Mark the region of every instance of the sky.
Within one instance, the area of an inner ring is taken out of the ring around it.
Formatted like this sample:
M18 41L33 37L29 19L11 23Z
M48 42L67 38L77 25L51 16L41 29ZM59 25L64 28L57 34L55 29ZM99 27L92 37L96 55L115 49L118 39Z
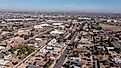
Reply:
M58 11L62 12L60 11L65 12L102 12L107 13L111 12L116 13L121 13L121 0L0 0L0 10L6 10L21 11L51 11L55 12Z

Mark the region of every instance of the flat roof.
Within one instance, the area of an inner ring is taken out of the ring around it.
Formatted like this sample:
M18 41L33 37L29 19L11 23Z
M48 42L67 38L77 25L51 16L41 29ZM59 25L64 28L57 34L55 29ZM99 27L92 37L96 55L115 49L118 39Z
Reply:
M5 61L4 59L0 59L0 65L4 65L8 63L9 62L11 61Z

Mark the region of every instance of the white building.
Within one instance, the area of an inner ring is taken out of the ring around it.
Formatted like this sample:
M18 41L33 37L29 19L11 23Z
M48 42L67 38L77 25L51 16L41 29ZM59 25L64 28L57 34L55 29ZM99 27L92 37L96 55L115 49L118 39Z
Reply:
M5 50L6 48L4 46L0 46L0 50Z
M107 22L112 22L112 20L110 19L108 19Z
M54 45L58 42L57 41L55 38L51 40L47 45Z
M52 25L46 24L41 24L39 25L35 25L34 28L37 29L43 28L46 27L50 27Z
M36 41L42 41L42 38L35 38Z
M91 20L91 18L83 17L84 18L80 17L77 19L82 20Z
M58 34L56 35L64 34L64 32L57 30L53 30L55 31L51 31L50 33L51 35L55 35Z
M2 68L2 66L3 66L10 62L10 61L5 60L1 59L0 60L0 68Z
M121 59L118 58L114 58L114 61L117 63L121 63Z
M52 25L56 26L60 26L64 23L53 23Z
M34 28L37 29L44 28L40 25L35 25Z

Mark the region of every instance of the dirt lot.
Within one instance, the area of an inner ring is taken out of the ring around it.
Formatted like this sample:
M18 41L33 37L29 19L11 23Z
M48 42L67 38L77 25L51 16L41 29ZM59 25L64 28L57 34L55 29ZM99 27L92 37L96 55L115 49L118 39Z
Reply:
M103 29L108 29L112 31L121 31L121 27L120 26L116 26L107 24L100 24L100 27L101 25Z

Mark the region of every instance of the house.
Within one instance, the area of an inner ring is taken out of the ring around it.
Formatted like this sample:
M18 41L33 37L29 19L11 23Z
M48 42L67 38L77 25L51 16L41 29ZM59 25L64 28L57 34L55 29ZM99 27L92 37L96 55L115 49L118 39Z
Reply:
M8 23L4 21L3 21L0 23Z
M53 52L54 51L54 47L48 46L46 47L45 47L41 49L40 48L40 52L41 52L45 53L49 51L49 52Z
M49 47L49 46L44 49L48 50L54 50L54 47Z
M22 29L18 30L15 34L14 32L14 35L20 35L18 36L25 35L29 35L29 34L31 30L32 29Z
M99 33L99 30L93 30L94 33Z
M50 32L51 35L59 35L64 34L64 32L56 29L56 30Z
M25 20L23 19L5 19L5 22L23 22Z
M85 44L92 44L90 40L91 39L85 38L82 37L80 41L80 43Z
M79 17L78 19L82 21L87 21L91 20L91 18L85 17Z
M58 44L56 39L55 38L51 40L47 43L47 46L42 48L41 50L40 48L40 52L44 52L45 53L49 51L49 52L54 53L59 53L57 52L61 51L62 46L59 44Z
M41 29L47 27L51 27L51 25L44 23L45 24L35 25L34 28L37 29Z
M30 18L28 18L23 20L27 21L35 21L37 20Z
M7 31L2 31L1 35L5 35L11 33Z
M42 41L42 38L35 38L36 41Z
M1 43L0 46L7 47L7 41L9 40L4 40L0 42Z
M70 60L76 61L78 61L76 60L81 61L80 57L69 57Z
M18 46L18 45L23 43L24 42L24 38L16 37L9 39L7 42L8 45L14 47Z
M0 54L0 59L3 59L8 60L13 56L7 51L2 51Z
M4 55L4 59L8 60L12 58L12 55L10 54L5 56Z
M42 49L39 51L45 53L48 52L55 54L58 54L61 50L61 48L53 47L47 46L49 47L44 48L46 49Z
M38 66L44 67L45 66L47 62L42 60L37 60L36 62L35 60L35 65Z
M114 20L108 19L107 18L107 22L112 22Z
M73 20L72 22L73 24L77 24L80 23L76 20Z
M37 29L44 28L40 25L35 25L34 28Z
M0 66L4 66L8 63L11 62L6 60L0 59L0 60Z
M0 46L0 50L2 50L7 49L3 46Z
M65 26L63 25L58 26L62 29L65 29Z
M4 58L4 54L2 53L0 53L0 58Z
M0 20L0 24L2 21L3 20Z
M54 23L51 25L56 26L60 26L64 23Z
M50 27L52 25L46 24L42 24L39 26L44 27Z
M44 68L39 66L33 65L29 65L25 67L28 68Z
M88 32L84 32L83 30L82 34L83 36L88 34Z
M57 41L55 38L53 39L49 42L48 41L47 45L54 45L58 42Z
M5 22L18 22L31 21L35 21L37 20L30 18L26 18L28 19L5 19Z
M114 58L115 63L121 63L121 59L117 58Z
M114 50L114 47L105 47L109 50L107 51Z

